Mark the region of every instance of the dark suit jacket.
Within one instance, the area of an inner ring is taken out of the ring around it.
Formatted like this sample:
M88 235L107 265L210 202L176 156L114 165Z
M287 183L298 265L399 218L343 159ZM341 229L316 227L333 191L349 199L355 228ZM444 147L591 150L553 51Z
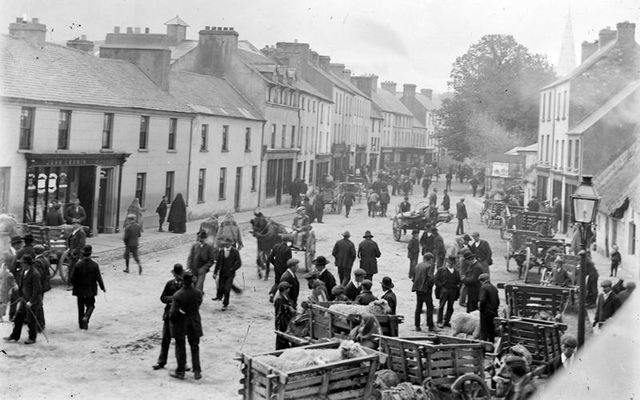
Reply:
M67 246L73 256L78 257L80 256L82 249L86 243L86 233L82 227L74 234L70 235L67 241Z
M170 310L171 332L173 337L183 337L187 335L190 337L200 337L203 335L199 308L202 302L202 293L192 286L186 286L179 289L173 296Z
M411 207L411 204L407 201L403 201L400 205L399 210L400 208L400 212L406 212L410 211Z
M389 291L382 295L381 299L382 299L386 300L389 305L391 309L391 314L394 315L396 314L397 300L395 293L393 291L389 290Z
M459 219L464 219L468 218L465 204L463 202L460 202L456 203L456 218Z
M354 244L349 239L343 238L335 243L332 253L335 259L335 264L337 267L352 268L354 262L356 258L356 252Z
M487 313L491 313L497 315L500 302L497 288L489 282L485 282L480 288L479 295L479 309L481 314Z
M274 246L271 250L271 254L270 255L269 260L275 267L279 267L285 269L287 261L292 258L292 253L291 249L287 246L286 242L280 242Z
M377 300L377 297L373 295L371 291L362 291L356 298L355 300L356 304L363 305L367 305L376 300Z
M76 211L75 205L70 205L65 211L65 219L68 224L73 223L75 219L82 225L86 219L86 215L85 211L83 207L79 205Z
M25 302L31 302L32 308L39 308L42 304L42 293L41 277L37 269L33 265L28 271L23 268L20 272L16 280L19 289L19 293Z
M41 277L41 281L42 291L44 293L50 290L51 288L49 280L50 280L50 262L48 258L42 254L35 258L34 263L34 267L37 268L39 273Z
M429 235L427 231L425 231L420 239L420 243L422 247L422 253L423 255L428 252L434 254L435 257L434 248L434 241L435 237L433 234Z
M345 288L345 295L350 299L348 300L354 301L359 294L361 293L362 287L357 287L354 283L353 281L350 281Z
M370 239L365 239L359 244L358 253L358 258L360 258L360 268L364 269L368 274L373 274L378 273L377 264L377 258L381 256L381 253L378 247L377 243Z
M132 222L125 226L123 239L126 246L139 246L139 239L141 235L141 228L139 224L135 222Z
M605 301L604 296L601 292L598 296L596 308L596 314L593 322L597 322L601 323L604 322L615 314L621 304L620 300L615 293L611 292Z
M228 277L235 276L235 273L242 265L240 256L238 250L231 246L230 251L228 258L225 258L223 249L220 249L218 253L214 274L219 274L220 277Z
M73 295L79 297L95 297L97 294L97 286L99 285L104 292L105 288L98 264L90 258L84 257L76 264L70 277L70 281L73 286Z
M479 239L477 247L474 243L469 247L470 251L476 255L478 261L487 263L487 265L493 265L492 258L492 252L489 243L485 240Z
M206 242L201 244L199 242L192 245L187 262L187 268L193 272L196 277L199 273L205 273L209 271L215 260L215 251L212 245ZM203 272L198 271L203 268Z
M476 261L469 269L463 282L467 289L468 298L468 302L477 303L479 299L480 283L478 278L483 272L482 268L479 262Z
M298 279L296 275L292 273L290 269L287 269L281 277L280 282L288 282L292 286L289 292L289 296L294 305L297 305L297 300L299 295L300 287Z
M554 269L552 278L552 282L554 285L563 286L567 286L571 285L572 281L570 276L566 270L564 269Z
M170 310L172 303L173 299L173 295L181 288L181 283L175 279L171 279L166 283L162 293L160 297L161 302L165 304L165 308L163 314L163 320L168 320L170 317Z
M448 293L457 293L461 282L461 278L459 272L454 269L453 273L449 272L448 268L444 267L437 270L435 277L435 282L436 286L440 288L441 294Z
M433 263L424 261L417 264L415 270L414 280L413 281L412 292L431 293L432 287L434 283L434 267Z
M320 274L318 279L324 283L327 290L327 296L329 301L333 301L334 297L332 293L331 294L332 289L336 286L336 282L335 278L332 273L325 268Z

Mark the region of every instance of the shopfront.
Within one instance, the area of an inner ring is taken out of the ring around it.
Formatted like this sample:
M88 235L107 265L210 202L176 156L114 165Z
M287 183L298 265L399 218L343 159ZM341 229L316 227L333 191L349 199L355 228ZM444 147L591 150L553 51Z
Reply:
M27 160L27 170L25 184L25 195L23 221L29 224L43 224L48 207L56 199L62 206L62 212L68 207L73 199L78 198L87 215L84 225L90 227L93 233L116 233L120 216L118 215L122 170L122 166L130 154L118 153L80 154L35 154L31 153L25 155Z

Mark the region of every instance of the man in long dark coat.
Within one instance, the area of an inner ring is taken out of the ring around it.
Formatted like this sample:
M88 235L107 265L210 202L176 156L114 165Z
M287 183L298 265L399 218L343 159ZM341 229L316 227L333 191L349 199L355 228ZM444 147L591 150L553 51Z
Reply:
M300 285L297 277L296 272L298 268L299 260L293 258L287 261L287 269L281 277L280 282L288 282L291 286L289 294L293 307L297 307L297 302L299 294L300 289Z
M36 256L34 262L34 266L38 271L41 277L42 296L47 292L51 289L50 280L50 262L47 254L45 254L45 249L43 245L37 244L34 248ZM40 332L45 329L44 298L42 297L42 305L39 307L36 315L38 323L38 331Z
M206 275L210 270L216 259L216 251L212 245L206 242L208 235L206 231L200 230L197 235L198 239L197 242L192 245L187 261L187 267L192 273L196 280L195 287L197 289L204 293L204 283Z
M360 260L360 268L366 271L365 279L372 280L374 274L378 273L377 260L381 255L378 245L372 240L373 236L370 231L367 230L363 236L364 240L358 245L358 253L357 255Z
M352 267L357 255L354 244L349 240L350 234L349 230L342 233L343 239L338 240L333 247L332 254L335 259L335 264L337 268L340 282L345 287L350 280Z
M450 256L447 261L446 267L438 269L435 276L435 282L437 294L436 297L440 299L437 319L437 323L441 328L442 326L451 327L450 322L453 312L454 304L459 295L460 286L461 280L459 272L455 268L456 260L457 260L456 256ZM446 306L446 315L444 312Z
M459 202L456 205L456 217L458 221L458 224L456 230L456 235L463 235L464 233L464 220L468 218L466 207L464 203L464 198L461 198Z
M282 275L287 269L287 261L292 258L292 253L291 248L286 244L288 243L282 240L272 248L269 258L269 262L274 265L274 269L275 279L274 283L269 292L269 301L272 302L277 291L277 287L280 282Z
M186 344L185 337L187 338L191 351L191 358L194 375L195 380L201 379L201 369L199 353L199 343L200 339L203 335L199 308L202 302L202 293L193 287L193 277L190 271L185 271L183 275L183 286L173 295L170 311L171 329L171 333L175 340L175 351L177 362L177 366L176 370L170 373L171 376L180 379L184 379L186 367Z
M493 264L492 257L492 252L491 248L489 244L486 240L480 239L480 236L478 232L473 232L472 235L473 241L469 247L470 251L475 254L478 261L482 266L484 273L490 274L489 270L489 266Z
M240 268L242 264L239 252L233 245L232 240L228 239L223 243L223 248L218 253L217 259L213 275L214 279L220 278L218 284L217 299L222 298L223 302L222 311L227 310L229 303L230 292L232 289L236 271ZM239 289L233 289L237 293Z
M184 270L182 264L174 264L174 266L171 272L173 276L172 280L167 281L160 297L161 302L165 304L163 315L163 326L161 348L157 363L152 367L154 370L163 369L167 361L171 339L170 324L170 310L173 299L173 295L179 290L182 285L182 277Z
M28 339L23 343L28 344L32 344L36 342L37 334L37 313L42 304L42 294L41 277L38 271L33 265L33 260L32 256L27 254L22 257L21 262L21 269L16 277L16 283L18 287L18 295L16 311L14 318L14 327L10 336L4 338L5 341L19 341L23 326L26 321L28 328Z
M480 339L493 343L496 336L494 320L498 315L498 310L500 302L497 288L490 282L489 274L483 273L478 278L481 283L479 294L480 327Z
M69 278L73 286L73 290L72 294L77 297L78 321L80 329L87 330L89 321L95 308L95 298L97 295L97 288L99 284L102 291L106 293L106 291L98 264L91 259L92 249L92 245L85 245L82 251L82 258L76 265L73 272Z
M471 262L468 272L462 280L465 285L467 293L467 312L469 313L478 309L480 285L479 277L483 272L481 265L477 260L475 254L470 252L465 254L465 260Z

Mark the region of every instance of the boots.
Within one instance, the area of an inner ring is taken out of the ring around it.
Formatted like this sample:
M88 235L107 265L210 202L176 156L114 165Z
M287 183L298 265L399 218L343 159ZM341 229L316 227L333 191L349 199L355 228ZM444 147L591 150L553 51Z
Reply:
M81 329L87 330L88 328L88 324L91 316L95 308L96 307L87 307L87 309L82 319L82 322L83 326Z
M129 260L126 260L125 266L126 265L124 270L122 271L125 273L129 273Z
M141 264L138 264L139 274L140 276L142 273L142 268Z

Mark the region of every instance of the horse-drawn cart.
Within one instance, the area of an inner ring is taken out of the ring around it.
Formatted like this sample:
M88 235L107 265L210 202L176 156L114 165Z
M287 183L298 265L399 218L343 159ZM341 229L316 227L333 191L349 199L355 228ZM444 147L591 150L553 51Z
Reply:
M67 283L69 278L71 260L71 256L67 248L67 239L70 235L73 229L71 225L50 226L21 224L23 233L24 234L30 233L34 238L34 244L39 244L45 247L45 254L48 258L50 263L50 278L51 280L57 272L63 282Z
M522 285L506 284L504 287L507 306L506 309L508 317L518 317L539 319L544 312L549 317L561 321L564 313L574 295L575 289L570 287L527 285Z
M507 227L507 223L504 214L506 208L506 204L504 201L494 200L487 200L484 204L483 210L481 212L481 219L485 225L489 228L505 229Z
M429 226L444 222L448 223L452 220L453 215L446 211L439 212L436 208L430 206L426 203L422 202L417 205L416 210L407 212L397 212L393 219L393 223L392 227L393 231L393 236L396 241L400 241L403 232L415 230L425 230Z

